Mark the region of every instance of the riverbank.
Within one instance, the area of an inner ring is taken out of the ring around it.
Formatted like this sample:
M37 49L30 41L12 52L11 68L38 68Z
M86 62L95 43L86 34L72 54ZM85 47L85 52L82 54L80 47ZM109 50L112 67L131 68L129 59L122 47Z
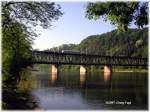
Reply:
M17 90L13 90L9 88L5 89L7 88L3 89L2 94L2 102L3 100L2 109L5 110L13 110L11 109L16 110L32 110L36 108L37 108L37 104L35 100L29 93L30 92L26 92Z
M148 70L113 70L113 72L148 72Z
M148 69L112 69L113 72L148 72ZM80 70L75 70L71 69L67 70L69 69L63 69L65 70L60 70L60 72L76 72ZM104 72L103 69L98 70L100 69L97 69L93 70L87 70L87 72Z
M26 68L28 69L24 69L20 72L21 74L21 78L19 82L18 81L17 85L13 85L9 86L4 83L3 82L2 91L2 109L5 110L33 110L37 108L38 106L38 105L35 99L30 93L31 87L30 88L32 79L30 78L31 74L30 70L32 69L30 68Z
M140 69L136 68L129 68L131 69L127 68L119 68L121 69L117 68L112 69L113 71L114 72L148 72L148 69L145 69L139 68Z

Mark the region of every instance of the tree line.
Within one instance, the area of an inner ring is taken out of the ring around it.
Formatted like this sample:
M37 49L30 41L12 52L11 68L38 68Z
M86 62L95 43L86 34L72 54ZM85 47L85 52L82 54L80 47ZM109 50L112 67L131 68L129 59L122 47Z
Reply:
M122 56L139 57L143 57L147 58L148 56L148 28L145 28L141 29L130 29L126 32L120 33L116 30L99 35L92 35L87 37L83 40L82 40L80 44L64 44L57 47L54 47L48 50L55 51L70 50L74 51L78 51L81 53L94 54L101 55L118 56Z

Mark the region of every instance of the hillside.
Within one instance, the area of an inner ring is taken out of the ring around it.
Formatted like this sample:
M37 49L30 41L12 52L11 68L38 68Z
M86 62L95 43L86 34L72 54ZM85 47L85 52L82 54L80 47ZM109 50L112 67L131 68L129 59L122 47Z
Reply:
M89 36L83 40L82 40L80 44L77 45L73 44L66 44L56 47L49 49L54 51L69 50L75 50L79 51L83 53L95 54L104 55L113 55L130 56L134 56L147 57L148 55L148 28L144 28L142 29L130 29L128 32L124 33L118 33L117 30L114 30L110 32L99 35L93 35Z

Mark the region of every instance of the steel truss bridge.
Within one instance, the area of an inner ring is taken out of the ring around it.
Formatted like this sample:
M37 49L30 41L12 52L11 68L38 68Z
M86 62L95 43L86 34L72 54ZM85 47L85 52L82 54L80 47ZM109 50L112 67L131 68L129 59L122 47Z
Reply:
M122 66L148 66L148 58L135 57L121 56L108 56L96 55L90 54L74 53L64 53L60 52L44 51L32 51L33 60L32 63L35 64L60 64L77 65L105 65Z

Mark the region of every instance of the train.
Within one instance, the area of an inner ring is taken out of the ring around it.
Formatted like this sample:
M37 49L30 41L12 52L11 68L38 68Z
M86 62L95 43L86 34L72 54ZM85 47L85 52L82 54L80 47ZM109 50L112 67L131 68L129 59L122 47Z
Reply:
M80 54L80 52L79 51L67 50L63 50L60 52L65 53L69 53L76 54Z

